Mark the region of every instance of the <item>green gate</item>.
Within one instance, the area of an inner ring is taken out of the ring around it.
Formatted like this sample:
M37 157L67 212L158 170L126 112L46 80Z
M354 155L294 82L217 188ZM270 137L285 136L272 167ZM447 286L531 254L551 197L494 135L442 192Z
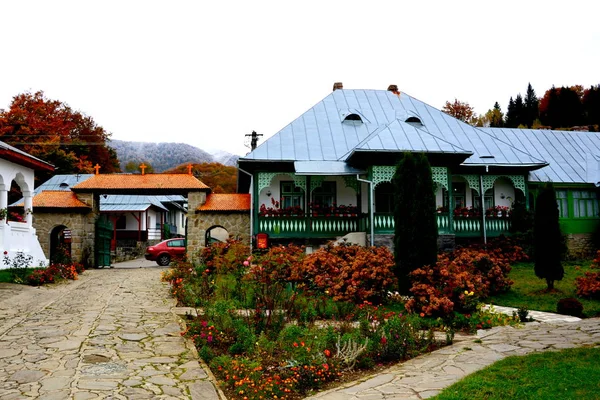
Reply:
M111 265L110 252L111 242L113 231L113 226L110 220L104 215L98 217L96 223L95 246L95 267L100 268Z

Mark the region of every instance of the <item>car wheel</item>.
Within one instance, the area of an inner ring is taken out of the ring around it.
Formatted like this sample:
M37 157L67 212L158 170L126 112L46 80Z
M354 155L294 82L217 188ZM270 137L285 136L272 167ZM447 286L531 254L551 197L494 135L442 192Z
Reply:
M162 254L164 255L160 255L157 259L157 264L160 266L168 266L170 263L170 256L167 254Z

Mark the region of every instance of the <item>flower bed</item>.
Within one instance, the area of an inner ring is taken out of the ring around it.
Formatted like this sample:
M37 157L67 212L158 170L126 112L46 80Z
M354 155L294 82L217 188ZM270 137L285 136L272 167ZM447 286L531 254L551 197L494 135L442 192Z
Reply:
M466 293L468 285L458 285L465 300L463 313L452 310L441 318L429 318L425 312L408 313L388 295L397 285L392 269L394 265L393 257L387 248L365 248L351 245L329 246L306 256L302 248L293 245L274 247L265 253L251 255L247 247L238 242L231 241L202 250L202 264L179 263L163 274L163 280L170 282L172 293L182 305L201 307L204 311L189 320L185 334L193 340L202 358L208 363L230 399L299 399L332 383L356 377L357 371L369 371L380 366L410 358L443 345L434 339L434 329L446 332L446 342L451 343L455 329L474 329L514 323L514 319L478 309L475 291L481 288L474 286ZM506 282L497 277L494 265L477 279L489 287L502 287ZM483 264L483 256L470 261L478 265ZM464 272L459 280L472 281Z

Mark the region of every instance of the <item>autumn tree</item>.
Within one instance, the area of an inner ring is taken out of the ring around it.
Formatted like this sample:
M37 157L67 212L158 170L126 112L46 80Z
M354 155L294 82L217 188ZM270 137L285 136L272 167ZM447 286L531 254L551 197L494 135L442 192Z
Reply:
M237 185L237 168L214 162L208 163L192 164L192 174L212 189L213 193L236 193ZM170 170L164 172L166 173L187 173L188 168L188 164L184 164Z
M431 169L428 159L424 154L405 153L398 164L392 180L394 191L395 207L394 212L395 234L394 240L395 254L395 272L399 282L400 293L408 295L412 285L409 276L410 272L426 265L434 265L437 261L437 242L438 232L435 214L435 195Z
M554 86L546 92L540 102L539 108L541 122L545 125L550 126L554 129L563 128L570 128L574 126L584 125L586 121L582 100L585 94L580 84L572 87L567 87L555 88Z
M79 173L92 173L94 164L100 164L104 173L118 172L120 170L116 152L105 144L111 135L96 124L92 118L72 109L64 103L57 100L48 99L42 91L34 93L28 92L15 96L7 110L0 110L0 140L54 165L60 174ZM42 181L50 176L42 173L35 176Z
M455 118L467 123L471 123L475 121L476 115L473 108L468 103L459 101L456 98L453 103L447 101L442 109L443 112Z
M534 270L537 277L546 280L548 290L553 290L555 281L563 279L564 271L561 261L562 243L562 236L559 223L559 211L556 198L556 194L552 183L548 182L542 186L537 197L534 218L534 251L535 261Z

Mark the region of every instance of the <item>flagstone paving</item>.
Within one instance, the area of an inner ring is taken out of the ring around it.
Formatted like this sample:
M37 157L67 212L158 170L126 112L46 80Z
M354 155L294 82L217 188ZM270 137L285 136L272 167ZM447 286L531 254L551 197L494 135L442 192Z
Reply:
M580 320L554 314L536 312L534 317L546 322L531 322L518 327L498 327L487 330L479 330L475 336L457 336L453 345L441 349L397 365L369 378L347 384L343 387L323 392L308 398L322 400L396 400L403 399L412 400L428 398L437 395L440 391L470 374L508 356L529 354L533 352L558 350L582 346L600 347L600 318ZM511 310L504 308L500 311L509 313Z
M193 346L181 336L180 319L171 311L175 305L169 294L167 285L160 282L160 274L165 268L148 266L156 264L138 260L130 263L117 264L117 268L86 271L79 280L41 288L0 284L0 400L33 398L42 399L196 399L217 400L219 395L212 382L210 371L203 370Z

